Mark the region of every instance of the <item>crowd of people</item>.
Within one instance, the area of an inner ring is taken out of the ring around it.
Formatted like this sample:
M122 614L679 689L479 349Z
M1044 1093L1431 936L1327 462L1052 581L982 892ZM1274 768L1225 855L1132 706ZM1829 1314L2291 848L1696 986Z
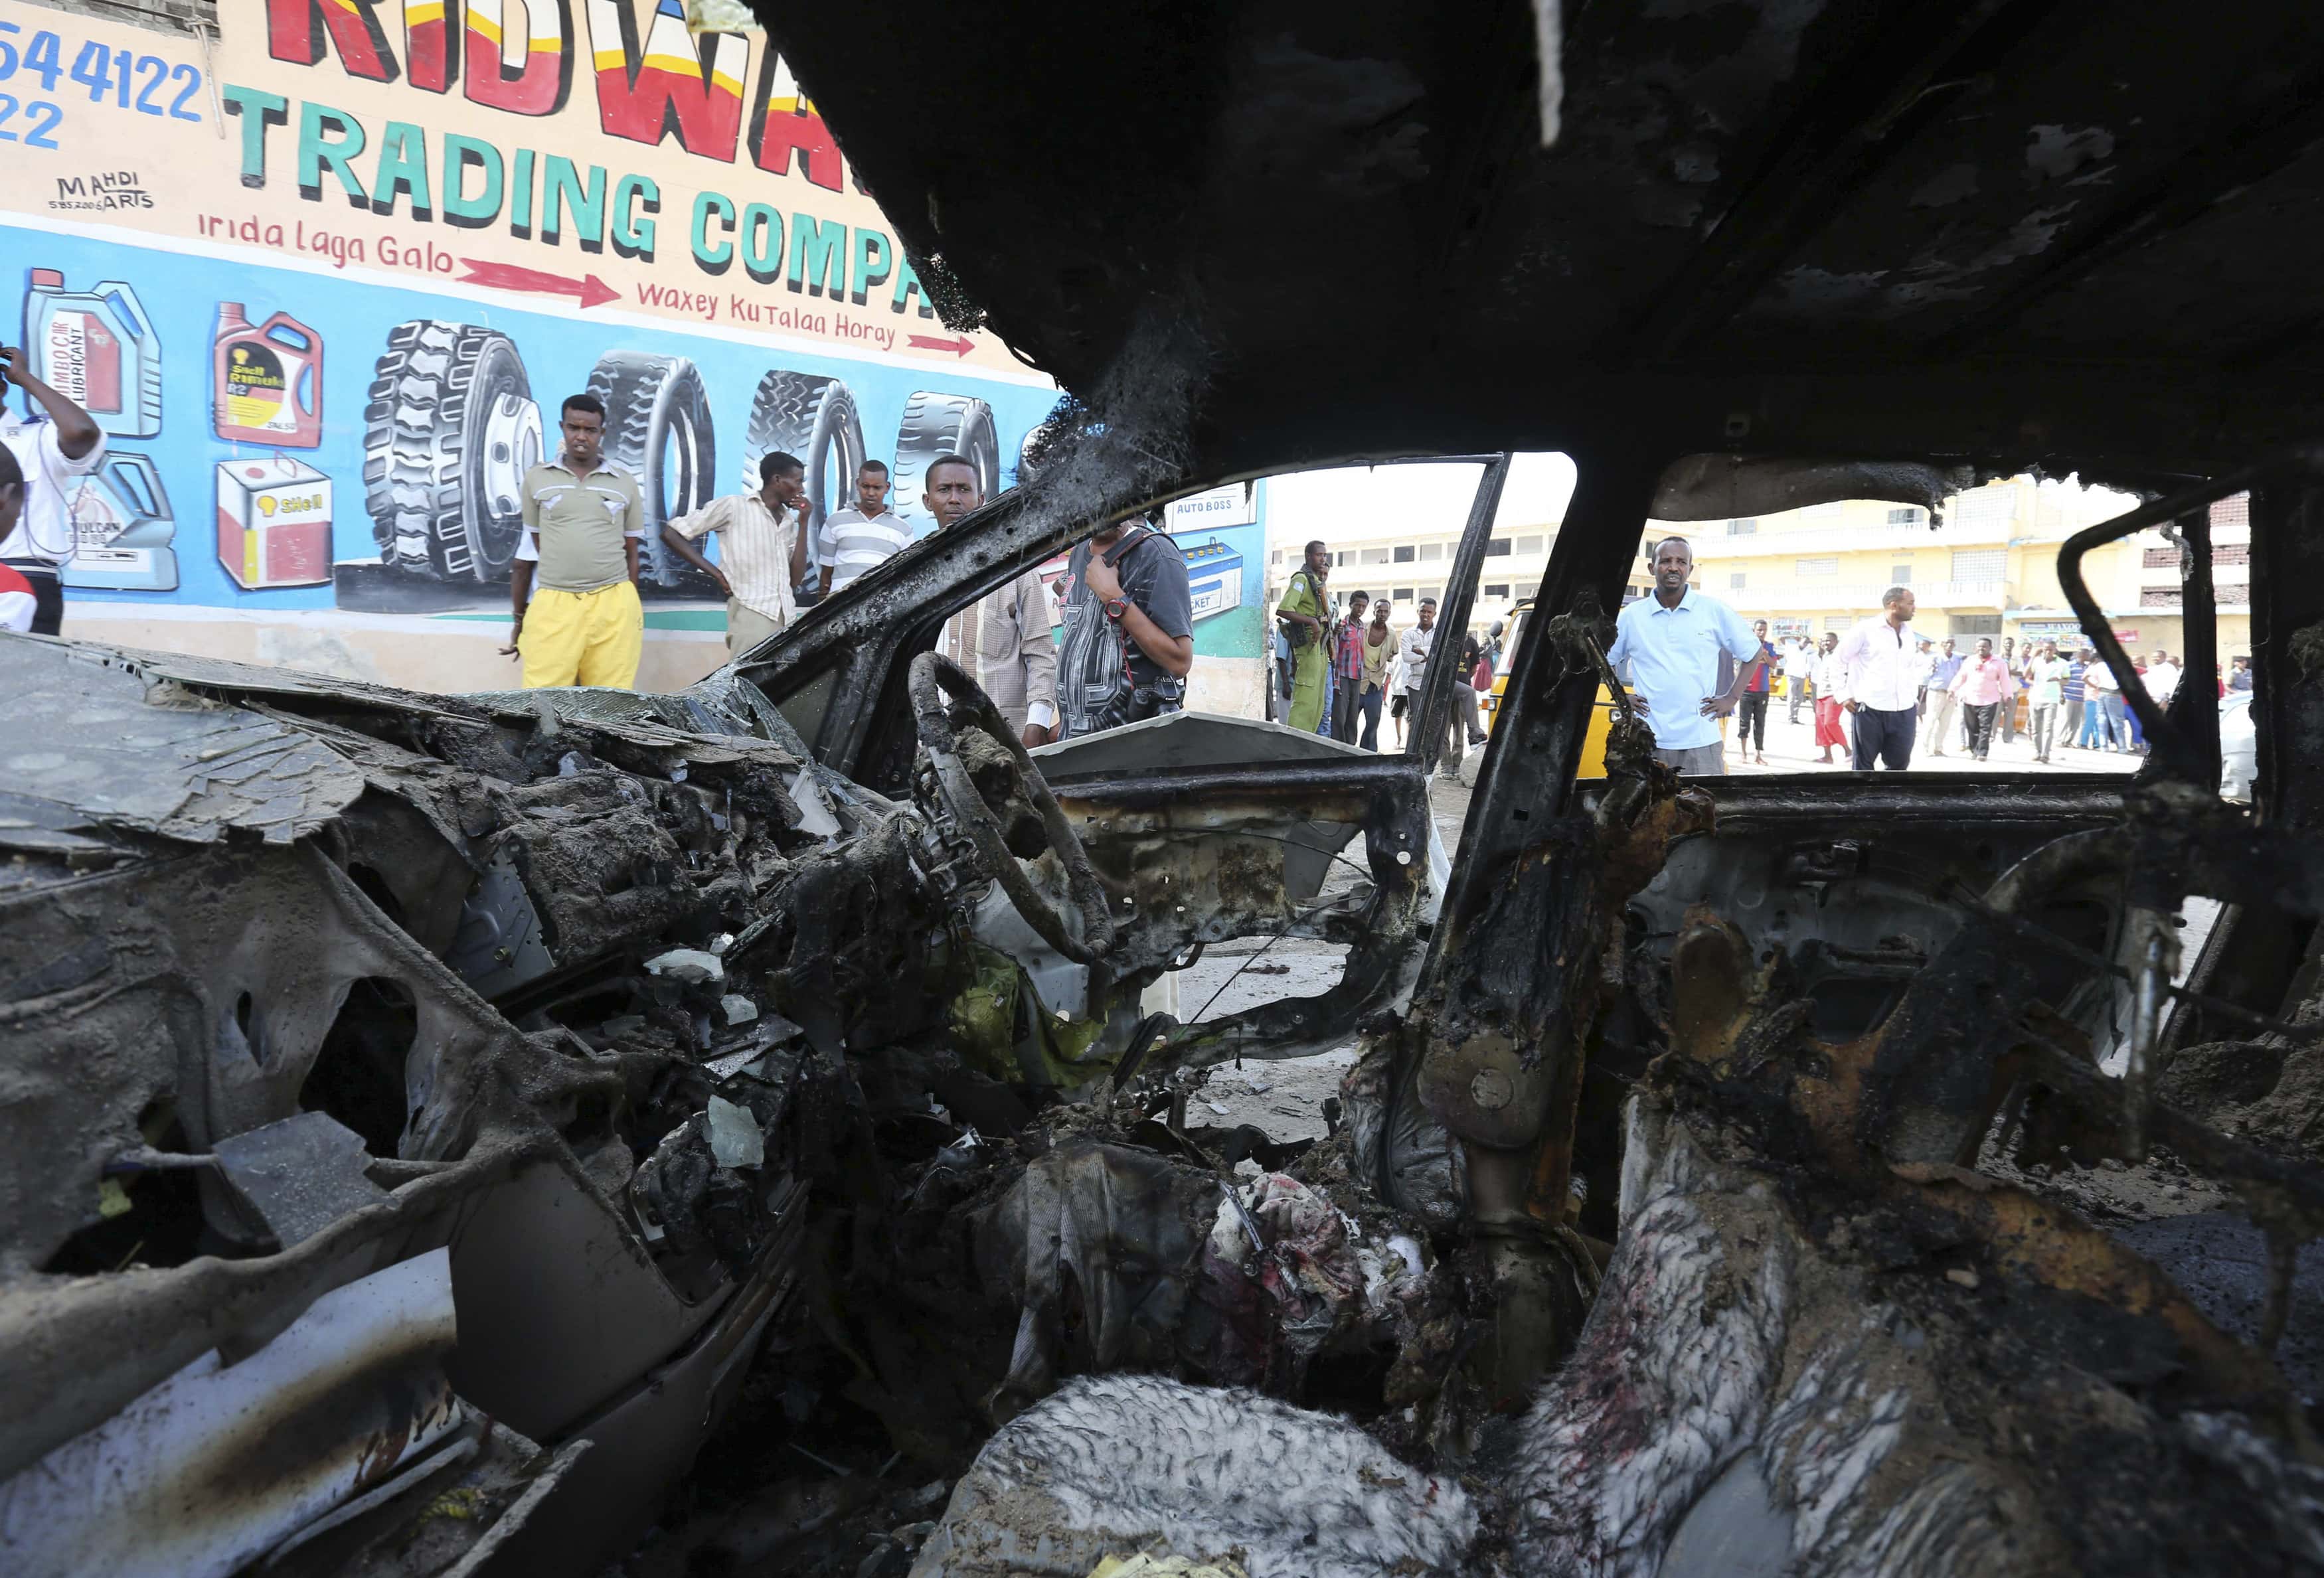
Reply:
M939 636L939 649L977 680L1028 747L1138 721L1181 707L1193 663L1192 599L1185 557L1169 538L1143 521L1117 523L1075 549L1054 588L1029 569L951 617ZM580 685L633 686L643 624L635 586L644 527L636 479L603 459L603 405L585 393L567 399L560 413L560 452L529 473L522 490L523 536L512 580L512 655L522 658L525 686ZM778 450L761 458L759 491L723 497L660 528L667 549L706 575L727 596L728 650L743 651L788 627L804 604L837 592L909 545L913 531L888 507L892 481L885 464L867 459L855 474L852 501L816 523L799 458ZM966 457L946 453L925 467L922 503L942 532L985 503L981 473ZM715 562L700 551L712 535L720 542Z
M1740 757L1765 765L1766 716L1776 685L1794 724L1809 706L1818 764L1905 770L1923 743L1933 758L1958 752L1981 762L2024 730L2034 763L2052 764L2061 749L2144 754L2144 735L2111 669L2079 637L2064 648L2054 639L1932 637L1914 631L1915 597L1908 586L1888 587L1880 614L1813 641L1797 633L1771 642L1765 619L1747 626L1734 609L1690 586L1693 558L1686 539L1670 536L1654 547L1654 590L1623 608L1609 658L1627 678L1638 708L1655 732L1657 757L1684 774L1725 772L1723 719L1734 715ZM2145 688L2158 704L2167 704L2188 681L2176 656L2158 650L2133 661ZM2214 678L2218 698L2252 685L2251 660L2242 654Z
M1177 710L1193 662L1191 589L1184 555L1168 537L1143 521L1118 523L1075 549L1054 588L1030 569L952 616L939 637L939 649L978 680L1029 747ZM645 522L637 478L604 459L603 403L587 393L569 397L560 409L558 453L530 471L521 486L522 532L512 574L512 655L521 660L524 686L634 686L641 650L642 612L637 591ZM842 589L910 544L913 531L888 505L893 480L884 463L867 459L855 474L852 501L816 523L801 460L779 450L761 458L758 490L723 497L660 528L666 549L708 577L727 597L727 648L743 651L788 627L802 606ZM981 475L969 458L947 453L925 467L922 503L943 532L985 503ZM701 550L714 535L720 545L715 561Z
M1922 635L1910 586L1889 587L1880 613L1845 631L1781 638L1692 586L1692 544L1674 535L1653 546L1653 590L1622 608L1609 652L1666 763L1684 773L1723 773L1729 717L1741 759L1765 766L1769 708L1780 695L1794 725L1809 707L1818 764L1905 770L1918 747L1985 761L2024 730L2038 764L2066 750L2144 754L2147 743L2111 671L2085 641ZM1029 569L950 618L939 647L979 681L1028 747L1130 724L1182 708L1194 660L1192 596L1185 557L1154 519L1117 523L1074 549L1054 586ZM521 538L511 570L512 642L526 686L635 686L644 620L638 590L646 519L639 479L604 458L603 402L585 392L562 402L558 451L522 479ZM861 465L850 503L816 524L800 459L778 451L762 457L757 490L724 496L659 529L664 548L725 594L729 651L745 651L788 627L804 604L836 592L910 544L912 529L889 508L891 475L877 459ZM1378 752L1384 714L1400 752L1443 641L1434 598L1421 599L1414 624L1391 629L1389 602L1357 589L1338 601L1329 589L1332 553L1313 540L1274 610L1268 712L1288 726ZM0 346L0 383L24 392L25 416L0 415L0 628L56 634L62 616L60 568L73 549L68 493L106 457L103 431L74 401L32 376L19 351ZM1501 623L1460 637L1440 773L1457 779L1467 751L1485 742L1479 707L1503 660ZM923 504L943 531L985 503L980 472L967 457L945 454L925 468ZM2135 662L2148 693L2165 704L2189 681L2177 657L2156 650ZM2252 686L2250 658L2213 677L2220 697Z
M1442 638L1436 598L1420 598L1414 624L1393 630L1390 601L1357 589L1337 603L1327 588L1332 559L1325 542L1307 542L1300 568L1293 573L1275 611L1277 628L1270 655L1269 715L1290 727L1377 752L1384 713L1400 752L1406 748L1407 721L1418 716L1418 703ZM1488 739L1479 712L1502 661L1503 623L1496 621L1484 637L1463 632L1451 684L1452 701L1438 775L1457 780L1467 752Z

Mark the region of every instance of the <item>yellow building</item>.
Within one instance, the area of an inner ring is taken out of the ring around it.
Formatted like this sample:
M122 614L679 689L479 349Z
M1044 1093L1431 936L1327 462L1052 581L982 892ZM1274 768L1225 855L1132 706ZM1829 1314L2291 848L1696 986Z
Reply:
M1934 636L2029 640L2074 637L2080 628L2056 577L2057 549L2071 534L2135 506L2136 501L2119 494L2019 476L1950 498L1933 527L1925 510L1873 501L1847 501L1752 519L1654 526L1647 538L1683 534L1695 546L1696 586L1753 619L1765 617L1774 634L1840 632L1879 611L1886 588L1908 585L1915 595L1917 629ZM2137 655L2160 648L2180 655L2183 628L2176 543L2152 531L2089 552L2083 561L2085 579L2118 636ZM2220 658L2248 651L2248 531L2239 497L2214 509Z

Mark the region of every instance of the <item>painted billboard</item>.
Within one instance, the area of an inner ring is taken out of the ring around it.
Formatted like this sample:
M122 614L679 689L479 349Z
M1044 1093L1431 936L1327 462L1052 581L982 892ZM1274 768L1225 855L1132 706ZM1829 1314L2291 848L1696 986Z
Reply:
M72 499L77 553L67 568L67 632L308 664L447 688L510 683L512 666L468 650L504 635L519 478L552 442L558 401L586 389L607 404L610 458L639 473L648 509L649 685L686 681L717 661L724 614L709 581L660 548L658 524L748 484L770 448L800 455L818 498L835 507L864 457L892 466L897 509L918 524L924 466L947 449L970 455L997 492L1056 392L989 337L944 328L888 227L762 37L687 32L677 0L222 0L216 45L0 0L0 334L24 346L32 372L80 401L107 432L108 461ZM694 643L656 663L657 637Z

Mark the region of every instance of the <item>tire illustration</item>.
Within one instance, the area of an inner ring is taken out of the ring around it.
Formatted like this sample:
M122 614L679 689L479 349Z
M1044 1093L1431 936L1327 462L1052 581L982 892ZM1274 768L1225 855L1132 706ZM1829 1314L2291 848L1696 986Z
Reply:
M984 498L989 502L1000 490L1000 457L997 429L990 405L980 399L921 391L910 395L899 432L895 454L894 512L921 532L934 529L936 522L923 504L927 464L941 454L958 454L970 460L976 469Z
M837 378L772 369L761 379L753 400L744 446L743 486L754 494L761 486L757 469L766 453L776 451L790 454L804 462L810 508L809 531L818 531L830 511L853 503L855 475L866 458L861 420L852 391Z
M688 358L637 351L611 351L600 356L586 386L606 406L604 457L638 475L644 503L643 581L692 596L719 596L715 582L668 550L661 540L661 525L706 505L716 494L715 436L706 388L696 365Z
M488 328L439 320L412 320L395 327L377 364L364 411L366 506L383 564L416 575L444 581L490 583L504 580L521 531L521 483L525 473L544 453L543 426L518 348L506 335Z

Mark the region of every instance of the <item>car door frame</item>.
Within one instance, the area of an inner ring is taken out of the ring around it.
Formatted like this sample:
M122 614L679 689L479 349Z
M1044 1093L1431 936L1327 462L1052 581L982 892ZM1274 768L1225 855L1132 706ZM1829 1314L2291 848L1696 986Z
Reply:
M1507 453L1340 457L1216 478L1186 479L1149 499L1120 494L1093 511L1060 485L1036 483L1001 494L947 531L922 538L700 683L706 695L745 680L791 722L825 769L859 780L876 752L894 753L911 715L905 690L911 659L935 646L953 613L1087 537L1094 521L1122 520L1181 497L1236 482L1346 466L1475 465L1479 469L1439 610L1439 650L1457 648L1466 632L1511 463ZM1433 818L1427 783L1444 750L1458 662L1432 662L1410 714L1406 749L1343 761L1208 767L1166 773L1061 777L1055 787L1070 817L1116 815L1192 800L1280 807L1286 818L1339 800L1342 815L1359 816L1374 900L1338 983L1316 997L1277 999L1199 1025L1171 1027L1151 1062L1208 1063L1236 1057L1273 1058L1307 1055L1342 1044L1368 1012L1407 999L1442 894L1427 891ZM818 683L825 687L810 716L796 700Z

